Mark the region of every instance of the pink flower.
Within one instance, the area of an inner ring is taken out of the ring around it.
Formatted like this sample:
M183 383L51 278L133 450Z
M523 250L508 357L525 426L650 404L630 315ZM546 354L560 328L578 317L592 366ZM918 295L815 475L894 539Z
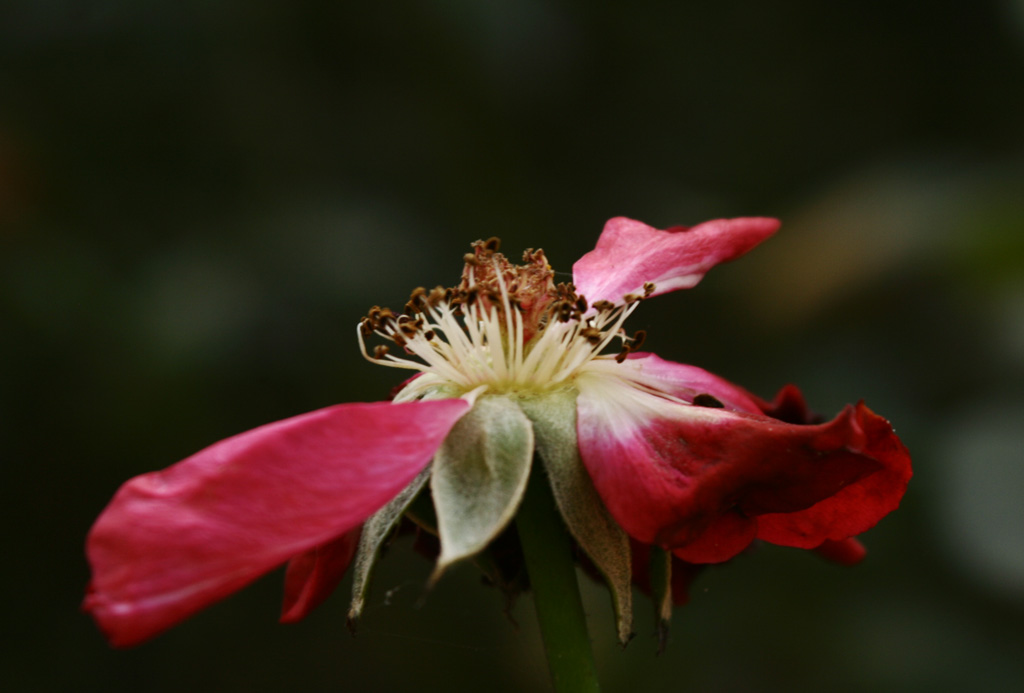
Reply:
M775 232L779 222L762 218L720 220L662 231L626 218L609 220L595 248L573 265L573 284L556 284L542 251L526 251L523 266L513 266L499 253L496 240L475 243L457 288L414 291L402 314L375 307L358 327L363 356L375 363L416 372L390 402L338 405L263 426L216 443L168 469L136 477L122 486L89 533L86 550L94 573L85 605L114 645L127 646L146 640L288 561L282 621L297 621L331 592L355 558L353 617L358 616L376 553L412 501L429 487L441 549L435 573L486 548L515 517L536 452L571 536L610 585L618 613L620 638L630 636L631 544L659 546L689 564L725 562L756 540L818 550L844 563L856 562L864 554L854 538L897 507L911 474L909 456L887 422L862 404L847 407L830 422L814 424L797 389L788 386L771 404L708 372L638 351L644 334L626 335L621 326L642 300L673 290L694 287L712 266L739 257ZM365 344L371 336L392 342L400 355Z

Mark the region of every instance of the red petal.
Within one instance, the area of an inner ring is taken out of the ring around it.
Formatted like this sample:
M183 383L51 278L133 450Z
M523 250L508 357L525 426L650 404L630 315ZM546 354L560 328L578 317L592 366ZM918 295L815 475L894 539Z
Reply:
M725 512L709 523L707 527L696 539L672 551L676 557L686 562L695 564L720 563L730 560L749 546L757 535L757 520L734 510Z
M360 531L356 529L345 533L336 539L316 547L294 557L288 563L285 574L284 596L280 621L285 624L299 621L320 604L334 591L346 572L358 546Z
M816 547L827 539L843 539L858 533L891 510L902 494L906 483L893 479L887 468L891 451L879 443L897 441L886 424L888 438L863 407L848 407L830 423L814 426L791 425L760 415L669 402L608 377L579 377L578 428L581 456L610 512L629 534L640 541L683 550L692 545L690 560L725 560L742 550L753 537L746 519L757 515L758 537L792 546L796 536ZM848 496L866 502L859 506L842 500ZM869 490L878 496L878 503L857 489ZM761 525L766 513L770 513L767 533Z
M812 412L808 407L800 390L794 385L790 384L783 387L772 402L768 402L756 397L753 398L763 413L772 418L795 424L815 424L824 422L824 418Z
M783 514L765 514L758 517L758 538L777 544L802 548L815 548L827 540L840 541L860 534L874 526L879 520L898 506L912 474L909 452L895 434L888 422L860 402L855 409L849 406L846 410L862 432L862 441L858 451L862 456L879 462L880 470L850 484L805 510Z
M453 424L470 406L465 400L456 399L395 404L386 403L338 405L260 427L220 442L163 471L141 475L124 484L94 525L87 542L87 551L94 577L85 604L114 646L128 646L144 641L245 585L286 560L353 529L401 490L425 467Z
M827 540L813 550L817 553L827 559L845 566L852 566L863 560L867 552L862 543L855 537L839 541Z
M617 217L607 222L595 248L577 261L573 267L574 283L578 292L592 304L600 299L619 304L627 293L642 294L645 282L655 283L654 295L695 286L709 269L716 265L739 257L773 234L779 227L778 220L766 218L740 218L709 221L691 228L677 227L662 231L632 219Z

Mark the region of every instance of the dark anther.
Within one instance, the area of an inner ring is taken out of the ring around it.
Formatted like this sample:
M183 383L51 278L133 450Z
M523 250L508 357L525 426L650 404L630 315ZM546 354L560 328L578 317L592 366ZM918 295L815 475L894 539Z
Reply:
M612 302L605 300L600 300L593 303L592 306L594 309L600 312L610 311L614 308L614 304Z
M646 332L643 330L638 330L634 335L629 346L632 351L638 350L644 343L646 338Z
M647 282L643 285L644 293L644 297L646 298L650 296L654 291L656 287L653 282Z
M374 349L374 359L381 359L388 353L389 349L386 345L377 345Z
M580 331L580 335L584 337L590 344L598 344L601 340L601 331L594 327L587 327Z
M490 237L484 244L484 248L489 251L493 252L497 252L499 250L501 242L498 237Z
M579 296L577 299L575 304L578 311L584 314L587 310L587 302L584 296Z
M696 406L714 408L724 408L724 404L712 395L706 393L702 393L695 396L692 403Z
M426 340L429 341L433 340L435 337L435 332L432 330L427 330L423 335Z

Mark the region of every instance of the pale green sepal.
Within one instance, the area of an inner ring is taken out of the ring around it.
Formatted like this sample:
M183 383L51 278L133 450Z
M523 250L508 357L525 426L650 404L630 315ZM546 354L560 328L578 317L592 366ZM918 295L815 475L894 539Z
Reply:
M609 587L617 620L617 633L623 646L633 637L632 622L632 570L629 537L609 513L599 496L579 456L576 423L576 390L562 390L519 400L520 406L533 423L537 449L548 475L557 505L573 538L603 575Z
M362 613L371 574L381 548L408 507L424 488L431 475L431 467L427 466L408 486L364 523L354 563L352 597L347 619L349 628L354 631L355 625Z
M435 581L448 566L457 561L478 553L500 534L514 516L525 491L533 455L534 439L532 425L517 404L506 396L485 395L456 423L435 456L431 481L431 489L438 522L441 551L431 582Z
M649 568L651 592L657 619L658 655L664 651L667 644L673 607L672 580L672 554L657 546L652 546L649 561Z

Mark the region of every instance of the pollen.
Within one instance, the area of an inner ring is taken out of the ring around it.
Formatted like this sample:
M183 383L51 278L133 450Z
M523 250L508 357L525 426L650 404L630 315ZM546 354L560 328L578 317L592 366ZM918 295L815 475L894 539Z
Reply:
M401 314L375 305L358 324L357 335L363 356L373 363L422 373L408 382L395 398L395 402L424 398L440 388L448 395L468 392L483 387L490 392L542 392L563 386L596 360L612 359L621 362L645 340L642 330L629 338L622 329L623 322L654 289L654 284L645 284L643 294L629 294L618 304L605 300L589 304L571 283L554 283L554 274L542 250L527 249L520 265L511 264L500 251L500 239L473 242L472 252L465 255L461 282L453 288L414 289ZM397 356L385 343L368 350L366 339L374 337L399 347ZM622 343L618 354L604 352L616 339Z

